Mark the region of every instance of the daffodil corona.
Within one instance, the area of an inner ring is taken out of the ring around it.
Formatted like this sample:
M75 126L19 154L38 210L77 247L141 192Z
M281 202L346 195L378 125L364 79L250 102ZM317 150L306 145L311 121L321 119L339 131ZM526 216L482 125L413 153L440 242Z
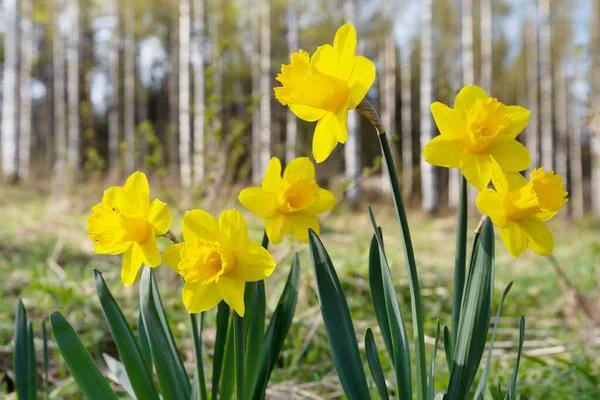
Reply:
M552 235L546 226L544 222L552 218L567 201L562 178L551 171L546 172L541 168L531 171L529 182L518 173L504 173L495 160L492 164L492 182L495 189L486 189L479 194L476 201L477 206L481 212L489 216L494 224L498 226L502 240L513 257L519 256L528 248L540 255L547 256L552 254L554 244Z
M317 215L333 208L337 202L334 196L330 191L319 187L315 180L315 169L313 163L305 157L295 159L286 166L282 179L281 172L281 161L274 156L268 165L261 187L255 187L244 189L240 194L238 199L242 205L258 216L264 219L266 232L270 242L276 244L281 242L282 237L290 233L299 240L303 242L308 242L308 227L312 228L318 235L319 227Z
M291 54L289 65L282 65L281 72L276 79L283 85L274 89L276 98L284 105L288 105L299 118L308 121L318 121L314 134L312 147L314 159L319 163L328 157L338 143L345 143L348 137L347 124L348 110L356 108L363 99L373 83L376 71L373 62L362 56L356 56L355 52L357 40L355 28L349 23L339 28L335 36L333 46L327 44L319 47L312 57L304 50Z
M431 110L440 133L424 147L424 159L432 165L450 168L460 168L466 180L478 190L483 190L491 180L492 158L496 161L504 172L518 172L530 167L530 155L527 149L516 140L516 136L524 129L530 119L530 112L521 106L506 106L494 98L488 97L484 90L474 85L470 85L463 88L456 97L453 109L437 101L431 105Z
M268 251L259 245L249 241L245 220L237 210L228 210L221 213L218 221L208 213L202 210L195 210L185 213L183 220L183 232L184 242L170 246L162 253L166 263L184 278L182 293L182 299L188 313L197 313L210 309L223 300L241 316L245 313L244 297L245 283L264 279L270 276L276 265L274 260Z
M141 172L136 172L128 178L124 187L111 187L105 191L101 202L92 208L93 214L88 217L88 225L89 239L95 242L94 251L103 254L119 254L124 253L122 267L122 281L127 287L133 283L139 269L144 263L152 267L156 267L161 264L162 259L156 243L155 236L164 234L168 231L171 221L170 211L165 203L157 199L150 203L148 182L145 174Z

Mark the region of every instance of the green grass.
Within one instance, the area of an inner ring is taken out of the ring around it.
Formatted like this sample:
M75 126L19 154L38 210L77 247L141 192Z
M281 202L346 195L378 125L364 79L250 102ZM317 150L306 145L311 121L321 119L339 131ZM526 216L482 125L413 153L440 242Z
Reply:
M59 310L68 318L94 357L99 361L103 352L117 355L95 295L93 268L99 269L132 325L136 324L138 309L138 284L126 289L120 281L120 257L95 255L85 229L88 209L101 198L102 186L87 187L78 193L77 200L57 207L42 190L2 186L0 201L0 297L4 306L0 308L0 376L12 369L12 340L16 299L22 297L30 318L35 321L37 336L41 338L40 324L54 310ZM522 399L567 399L600 398L600 346L598 328L593 328L578 308L572 296L558 280L549 260L528 252L517 260L511 257L499 241L497 245L494 314L503 289L512 280L515 284L504 305L495 348L489 387L506 389L515 360L519 316L526 315L525 358L522 362L519 376ZM292 330L275 371L269 389L274 398L335 398L341 396L340 386L333 367L321 321L307 245L285 241L270 249L280 263L275 273L266 283L268 314L274 309L291 263L292 248L300 253L302 273L299 301ZM360 213L352 213L342 207L324 221L321 236L341 279L354 320L361 347L367 326L373 328L379 349L383 350L369 296L367 274L369 245L372 233L365 205ZM443 325L451 322L455 217L451 215L429 218L414 210L408 211L422 290L426 330L433 340L437 317ZM575 224L559 218L550 224L555 236L555 256L570 279L593 305L598 304L600 289L600 237L594 224ZM374 204L377 221L383 224L384 240L407 325L411 325L409 294L400 236L392 208L386 204ZM176 339L187 363L193 362L192 344L185 311L179 298L180 278L165 265L157 269L160 288ZM51 341L51 383L54 398L81 398ZM438 352L436 389L442 390L448 377L443 352ZM245 213L251 228L251 239L259 242L262 235L261 220ZM203 336L211 354L214 338L214 313L207 320L209 327ZM172 231L179 234L182 211L169 200L174 214ZM389 382L393 382L393 374L384 354L380 353ZM241 207L232 199L224 199L217 207ZM469 232L474 229L478 221L476 214L470 221ZM41 368L41 344L37 343L39 364ZM160 246L169 245L165 239L159 239Z

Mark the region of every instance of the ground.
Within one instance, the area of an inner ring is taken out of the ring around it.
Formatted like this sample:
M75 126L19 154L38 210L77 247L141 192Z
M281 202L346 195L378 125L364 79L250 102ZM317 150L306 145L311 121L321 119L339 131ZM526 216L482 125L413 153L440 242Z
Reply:
M17 299L21 297L41 339L41 323L53 309L61 311L73 325L93 356L99 361L103 352L115 354L115 349L95 295L93 268L100 270L132 324L136 324L138 312L138 285L126 289L120 281L120 257L94 254L85 229L90 207L101 198L102 185L88 185L69 200L51 197L44 188L0 186L0 296L3 305L0 309L0 378L11 369L14 314ZM572 292L557 275L550 260L528 252L517 260L511 257L501 243L497 240L494 315L504 288L512 280L514 285L504 305L493 356L490 387L506 389L514 363L520 315L526 316L525 357L522 361L519 376L522 399L575 399L600 398L600 331L582 311ZM268 314L275 307L295 251L300 253L302 274L299 301L292 330L271 380L268 394L273 398L339 398L341 391L331 360L321 319L307 245L289 240L271 248L279 266L266 283ZM339 274L351 309L360 346L366 329L377 325L370 301L367 276L368 250L372 232L365 206L353 212L342 205L323 221L321 237ZM454 214L427 217L416 210L408 210L425 310L426 331L433 337L436 320L449 325L452 298L455 220ZM573 222L558 218L550 223L555 236L555 257L567 277L592 306L600 301L600 237L597 224L587 222ZM382 225L386 247L408 331L412 333L408 287L399 230L390 204L382 201L373 205L378 222ZM159 285L177 341L185 359L192 360L191 343L186 314L179 298L180 279L164 264L157 269ZM51 395L56 399L81 398L65 367L59 360L56 346L51 342ZM157 191L170 205L174 214L172 231L178 236L183 208L176 206L177 194ZM448 377L443 352L438 352L437 390L443 390ZM259 241L262 236L261 220L246 213L252 240ZM209 312L205 343L210 352L214 341L213 314ZM241 207L232 195L221 201L211 203L211 209ZM383 361L390 382L395 382L389 363ZM469 227L477 226L478 216L474 210ZM376 338L383 350L378 330L374 329ZM160 246L169 245L165 239L159 239ZM428 354L434 341L430 338Z

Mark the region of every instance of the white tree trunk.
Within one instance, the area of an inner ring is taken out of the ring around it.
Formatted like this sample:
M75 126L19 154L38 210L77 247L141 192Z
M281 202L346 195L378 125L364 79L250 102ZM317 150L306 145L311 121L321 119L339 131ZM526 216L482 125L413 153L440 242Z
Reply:
M568 111L569 161L570 177L569 198L569 204L571 208L571 215L577 218L582 218L584 215L584 197L582 159L582 146L581 123L581 118L580 114L581 104L579 100L574 96L567 94L568 107ZM576 78L579 82L578 77L576 72Z
M430 110L433 94L433 33L432 28L433 6L432 0L422 0L421 5L421 76L420 119L420 143L421 155L425 146L435 135ZM421 157L420 165L421 167L421 182L422 208L429 213L436 211L439 205L439 198L436 171L433 165L429 164Z
M288 37L287 35L288 42L288 50L290 54L298 51L298 13L297 0L288 0ZM297 133L298 129L297 124L297 117L288 109L286 114L287 118L286 125L286 164L296 158L297 144Z
M113 25L111 31L111 35L108 54L109 68L109 77L111 89L111 95L109 100L108 121L108 158L110 175L113 179L117 177L119 173L120 157L119 158L120 125L119 120L120 100L120 75L119 60L120 32L118 0L110 0L110 8Z
M18 49L17 0L4 0L4 21L5 25L4 46L4 64L3 87L2 122L2 171L5 181L11 182L17 178L17 163L18 159L17 138L17 125L16 127L18 112L17 108L18 58Z
M20 77L20 119L19 128L20 132L18 162L18 174L21 179L28 179L30 176L30 159L32 128L32 111L31 88L31 79L33 50L32 36L33 32L32 7L32 0L21 0L22 11L21 32L21 54Z
M412 111L411 64L411 58L410 39L407 39L400 54L401 60L401 98L402 144L402 187L404 198L411 198L413 193L413 180L412 127Z
M480 6L481 20L480 18L481 34L481 80L483 89L490 95L492 92L492 40L493 42L492 33L492 0L481 0Z
M220 139L222 136L222 99L223 91L222 87L223 81L222 68L223 60L220 45L220 41L223 17L223 6L220 0L213 0L212 14L209 19L209 31L211 43L212 55L211 60L213 85L211 107L212 114L209 144L209 151L213 158L211 168L214 172L214 182L218 186L224 178L226 171L226 162L220 148Z
M570 187L570 182L568 178L568 119L568 112L567 87L566 76L562 65L558 64L555 67L554 79L555 95L554 103L555 108L557 140L556 147L556 165L555 172L562 176L565 183L566 187Z
M203 184L205 180L204 159L204 147L205 133L204 129L205 109L205 86L204 63L205 59L204 40L204 0L194 0L193 5L195 28L195 41L197 45L197 61L194 65L194 98L193 145L193 181L194 185L198 186Z
M531 115L530 123L528 124L525 138L526 144L531 156L531 166L528 170L528 173L539 165L540 156L539 143L539 125L538 96L539 92L538 85L538 34L535 19L532 23L527 25L527 36L526 40L527 52L527 100Z
M541 99L541 156L542 166L547 170L554 168L554 150L552 124L553 120L552 111L552 95L551 52L551 41L550 0L540 0L540 6L539 10L540 20L540 46L539 59L540 63Z
M53 187L58 191L64 188L67 142L66 130L65 89L65 74L64 45L63 36L59 26L59 22L62 14L63 0L53 0L53 24L54 28L53 39L53 79L54 101L54 130L55 154L54 177Z
M261 74L260 81L260 133L261 137L260 144L260 172L263 176L271 157L271 107L270 102L272 95L271 75L270 70L271 48L270 11L270 0L262 0L260 9L261 15L260 38L260 70Z
M183 188L191 188L192 184L192 172L190 154L191 147L190 128L190 112L189 108L190 100L190 84L189 80L190 58L190 4L189 0L180 0L179 3L179 139L179 153L180 175L181 183Z
M260 134L261 130L260 117L260 81L261 75L259 50L260 52L260 8L256 0L249 0L250 6L249 19L250 17L250 32L252 49L250 58L251 68L251 81L252 133L251 144L252 182L259 185L263 178L261 174L260 143Z
M466 86L475 83L473 54L473 0L462 0L461 21L461 29L463 76L463 85Z
M592 209L593 215L600 218L600 2L592 1L592 7L590 26L591 33L590 37L591 57L590 77L591 89L591 121L590 125L591 131L590 143L591 147L591 187Z
M70 28L68 39L67 52L67 90L68 112L68 143L67 164L69 168L70 178L77 179L79 171L80 159L80 132L79 109L79 41L80 35L79 20L80 16L79 7L79 0L70 0L69 6Z
M385 35L383 44L382 57L382 62L383 68L380 83L380 90L382 107L381 116L384 127L390 143L393 154L396 155L395 139L397 135L396 128L396 49L392 30ZM382 162L382 191L389 194L391 191L386 164Z
M125 144L124 167L126 176L131 175L135 169L135 81L135 3L132 1L126 1L124 10L125 14L124 23L124 116L124 136Z

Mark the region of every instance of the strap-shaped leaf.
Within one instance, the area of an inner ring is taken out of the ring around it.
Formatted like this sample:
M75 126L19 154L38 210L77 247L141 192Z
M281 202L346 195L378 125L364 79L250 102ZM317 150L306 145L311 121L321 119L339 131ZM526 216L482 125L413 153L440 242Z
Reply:
M102 356L111 374L107 377L112 380L123 388L128 395L134 399L140 399L135 393L124 366L122 363L113 357L106 353L103 353Z
M521 315L520 324L519 345L518 347L516 363L513 372L508 392L506 398L508 400L512 400L517 398L517 389L516 391L517 386L518 372L520 363L520 359L522 351L525 333L525 317Z
M27 322L27 348L28 354L28 375L29 397L30 400L36 400L37 396L37 381L38 383L37 368L36 355L34 343L34 337L33 324L31 320Z
M30 399L29 378L28 333L27 324L27 317L25 309L21 299L19 299L16 312L14 344L14 361L15 379L16 391L19 399Z
M369 367L377 388L379 396L383 400L389 399L388 392L382 368L373 334L371 329L367 328L365 339L365 348Z
M138 399L158 400L159 398L152 376L152 370L148 368L148 365L129 325L119 306L112 295L99 271L94 270L94 275L97 295L101 305L102 310L110 330L121 359L121 362L126 372L133 391Z
M149 370L152 371L152 357L146 329L143 322L143 317L140 309L138 320L138 340L139 346L145 362Z
M444 325L443 339L445 356L446 356L446 360L448 368L448 371L451 371L452 366L453 362L453 344L450 331L447 325Z
M91 400L104 400L117 399L117 397L93 360L91 356L67 320L58 312L53 312L50 317L50 321L55 340L62 356L72 376L85 397Z
M191 392L190 382L173 339L155 281L153 277L153 270L149 267L144 265L140 288L140 304L144 325L147 331L151 352L162 394L165 399L188 399Z
M342 387L349 400L360 400L370 398L364 370L357 343L355 331L351 318L349 310L340 282L327 252L318 236L313 230L309 228L309 246L316 279L318 296L322 314L333 359Z
M440 322L438 318L436 325L436 332L435 336L434 345L430 362L430 371L428 384L427 395L427 399L434 400L435 385L434 387L435 381L435 364L438 346L440 335Z
M472 384L478 369L485 347L491 314L491 308L493 291L494 269L494 234L491 220L487 218L484 223L471 260L469 274L464 294L462 308L457 337L453 363L447 395L448 400L461 400L467 398Z
M245 292L245 301L246 309L250 311L244 316L245 340L244 371L244 387L247 393L253 393L257 378L260 370L257 366L257 360L260 360L262 356L265 331L265 317L266 299L264 281L250 282L246 283Z
M49 399L49 382L48 375L49 367L48 344L46 324L46 321L42 321L42 330L43 350L43 354L44 376L44 393L45 399Z
M227 340L225 344L224 355L221 377L219 400L232 400L234 396L236 376L235 363L235 331L233 320L234 316L232 315L227 334ZM236 313L234 310L232 314Z
M216 335L213 360L212 385L211 396L212 399L217 399L219 394L221 376L225 354L225 351L228 334L229 323L230 307L222 300L217 307L216 328Z

